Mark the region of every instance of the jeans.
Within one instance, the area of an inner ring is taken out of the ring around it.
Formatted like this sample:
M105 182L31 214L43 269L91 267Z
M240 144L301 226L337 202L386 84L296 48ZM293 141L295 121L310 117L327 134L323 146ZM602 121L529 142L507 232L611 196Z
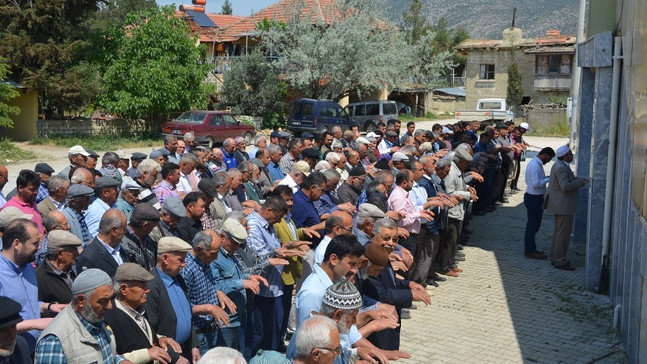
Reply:
M197 334L198 344L199 342L199 348L201 355L205 355L206 352L210 349L218 346L218 336L219 327L216 326L212 331L205 332Z
M524 204L527 210L527 220L524 238L525 252L528 253L532 253L536 252L536 246L535 237L541 225L543 214L543 205L544 199L543 195L533 195L526 193L524 195Z

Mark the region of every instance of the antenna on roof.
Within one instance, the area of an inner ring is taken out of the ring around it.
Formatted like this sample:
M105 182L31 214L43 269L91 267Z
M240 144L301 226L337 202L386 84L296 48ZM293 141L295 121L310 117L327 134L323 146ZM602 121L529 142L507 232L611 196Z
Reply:
M517 11L516 6L513 10L512 24L511 28L515 28L516 14L516 9Z

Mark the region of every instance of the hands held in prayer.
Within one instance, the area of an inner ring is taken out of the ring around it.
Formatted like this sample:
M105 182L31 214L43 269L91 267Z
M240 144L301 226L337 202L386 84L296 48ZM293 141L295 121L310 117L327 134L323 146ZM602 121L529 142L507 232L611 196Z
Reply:
M317 230L308 227L304 227L302 230L305 235L310 238L315 237L320 238L321 236Z
M483 183L484 181L484 177L480 174L474 171L470 171L469 174L470 175L471 175L474 180L480 183Z
M222 308L215 305L209 305L209 314L214 317L215 320L217 320L220 326L228 326L230 322L229 315Z
M274 266L283 265L287 265L290 263L286 260L281 258L269 258L268 260L270 264L270 265Z
M375 347L357 347L357 354L361 360L360 360L355 363L368 363L375 364L384 363L388 363L388 358L383 352L383 351Z
M414 302L415 301L421 301L427 305L431 304L431 302L430 297L425 288L421 285L413 281L409 282L409 287L411 290Z

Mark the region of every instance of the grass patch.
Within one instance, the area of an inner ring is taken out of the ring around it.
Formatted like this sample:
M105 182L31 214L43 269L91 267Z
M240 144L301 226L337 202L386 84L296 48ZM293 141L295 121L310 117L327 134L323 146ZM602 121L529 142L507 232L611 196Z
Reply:
M4 140L0 141L0 153L1 159L0 161L4 164L18 163L18 162L31 159L35 159L36 157L35 153L31 151L25 150L18 147L9 139Z
M570 137L570 126L567 120L567 116L557 118L548 124L533 125L527 135L533 136L548 137L564 137L566 138Z
M52 144L61 147L68 148L75 145L81 145L85 148L97 151L101 151L116 150L126 148L148 147L159 146L163 143L163 139L159 136L154 136L150 134L139 134L125 135L118 135L120 136L102 135L93 137L81 136L50 136L46 138L40 137L35 138L29 143L36 145Z

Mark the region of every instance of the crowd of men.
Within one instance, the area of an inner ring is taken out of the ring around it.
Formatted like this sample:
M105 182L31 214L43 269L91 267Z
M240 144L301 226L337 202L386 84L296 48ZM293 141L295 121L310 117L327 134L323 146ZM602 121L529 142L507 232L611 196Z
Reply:
M391 120L363 137L356 128L343 132L338 126L320 135L304 133L298 137L279 131L257 136L249 152L245 138L225 139L223 146L210 149L196 144L194 135L166 136L163 147L148 154L108 152L101 156L78 145L68 149L69 166L58 172L45 163L38 163L33 170L20 170L14 192L2 195L8 169L0 165L0 231L3 240L0 261L0 333L13 332L16 341L0 340L0 364L33 358L36 363L150 363L223 362L228 356L235 364L283 353L272 362L317 363L383 363L410 355L400 351L400 320L409 318L414 301L430 305L428 289L462 273L459 263L467 259L461 250L469 241L471 217L493 211L516 191L521 160L527 144L521 139L529 125L464 123L421 130L410 121L402 133L399 120ZM542 258L531 244L526 244L526 257Z

